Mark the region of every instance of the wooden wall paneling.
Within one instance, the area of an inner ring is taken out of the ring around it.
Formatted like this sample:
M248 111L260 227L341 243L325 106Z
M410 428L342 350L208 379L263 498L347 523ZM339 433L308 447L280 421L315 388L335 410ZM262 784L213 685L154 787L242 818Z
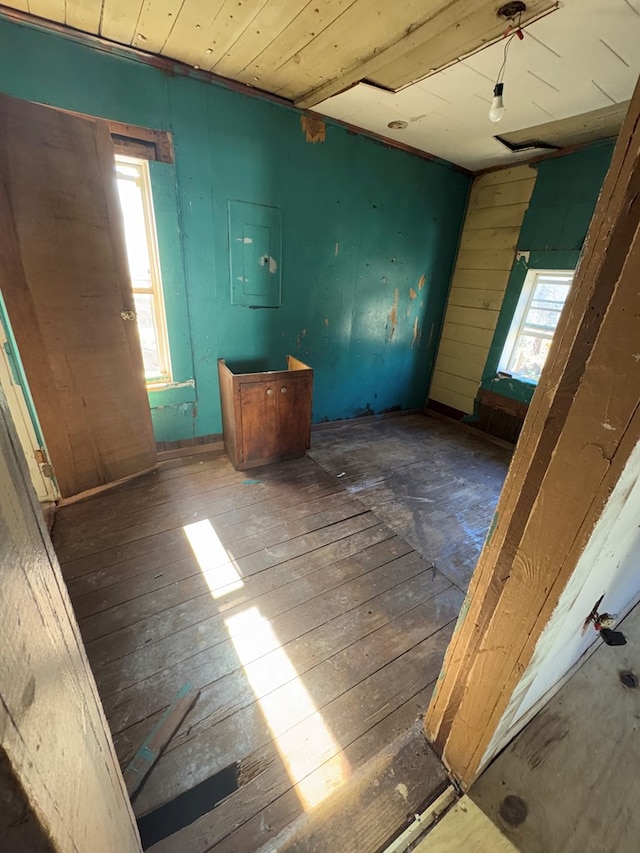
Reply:
M514 259L520 227L535 183L536 173L526 164L482 174L475 179L472 186L457 259L430 393L430 399L453 406L453 398L447 389L463 397L455 407L469 414L473 412L475 399L499 315ZM457 380L461 377L476 384L474 388L467 384L467 392L462 391Z
M367 76L377 84L393 90L397 90L426 77L436 70L451 64L455 61L503 38L506 27L503 19L499 19L495 13L497 7L491 4L466 3L458 2L453 5L457 14L450 16L441 15L436 18L436 24L423 43L402 55L396 60ZM529 0L521 19L523 26L557 8L556 0Z
M271 0L250 0L242 5L235 0L224 0L217 13L215 19L206 27L202 27L195 35L194 41L197 46L196 50L190 56L194 63L206 68L211 68L228 52L230 47L247 36L251 41L254 29L253 22L255 17Z
M135 44L136 28L141 8L144 0L103 0L100 24L100 35L107 39L126 45ZM141 46L136 44L137 48Z
M306 109L312 107L363 79L373 79L390 88L397 88L412 82L468 53L502 37L504 30L504 23L496 17L494 8L479 0L459 0L453 3L438 3L437 8L431 7L428 14L424 15L424 2L414 9L407 3L403 6L401 16L398 9L394 10L394 23L405 22L404 32L390 30L389 6L382 0L366 4L365 14L359 19L359 27L374 30L372 22L381 22L385 28L371 46L369 54L364 53L362 42L358 45L362 54L347 56L340 50L336 55L344 64L320 68L326 81L296 99L296 105ZM522 19L530 20L542 13L556 8L555 0L531 0ZM393 64L407 56L411 56L408 68L402 68L400 84ZM426 57L427 68L422 67Z
M104 714L61 573L37 503L4 399L0 390L0 542L3 550L0 568L0 776L3 798L0 820L3 849L15 851L73 850L79 853L135 853L140 850L136 828ZM19 809L16 820L10 820L12 810Z
M201 0L185 0L180 9L174 24L162 49L163 54L187 63L191 65L200 64L198 60L209 46L206 41L210 36L210 29L226 0L213 0L204 7Z
M23 4L29 7L24 10L36 16L61 23L65 23L65 4L64 0L29 0L28 4Z
M347 0L347 7L344 0L324 0L324 3L306 3L304 7L277 36L235 79L257 86L268 91L275 91L278 84L280 68L297 56L299 51L313 39L324 33L356 0Z
M161 53L184 5L184 0L146 0L142 6L139 16L136 35L140 34L144 38L139 40L140 44L135 44L148 52Z
M113 165L113 150L106 124L78 118L49 108L1 96L0 159L4 180L0 186L0 205L5 226L1 233L0 283L60 490L64 497L149 469L155 464L155 445L136 323L123 321L120 311L134 308Z
M592 532L611 491L640 435L640 378L636 362L640 303L637 282L640 271L640 211L636 202L640 188L640 89L637 85L592 221L576 278L522 432L496 512L494 528L483 549L457 631L447 654L439 687L427 714L425 729L457 777L467 786L474 780L485 756L485 751L523 671L531 659L536 644Z
M449 304L453 306L476 308L486 310L500 311L504 296L504 290L485 290L469 288L459 288L453 287L449 296Z
M65 2L65 14L64 23L68 26L89 33L98 34L100 30L100 23L102 11L103 0L80 0L80 2Z
M360 74L360 69L368 68L372 57L376 58L378 49L384 51L391 45L403 44L408 29L431 19L444 4L442 0L437 0L426 15L424 0L407 0L390 15L388 4L383 0L355 0L317 37L312 39L305 45L300 45L294 57L281 67L275 75L276 92L292 100L298 98L296 105L306 108L314 106L327 98L307 95L311 91L319 87L323 90L328 84L322 81L335 81L339 91L366 77L368 73ZM345 69L355 69L343 83Z
M457 269L504 271L510 271L515 257L515 252L511 249L493 249L485 245L485 248L479 250L473 249L460 249L456 264Z
M317 4L310 10L308 0L287 0L286 4L269 2L262 6L240 38L238 38L226 52L205 67L217 74L235 79L242 79L240 75L252 66L260 62L263 52L267 52L292 24L302 16L318 19L318 28L322 25L319 16L324 14L325 7L332 5L328 3L322 4L322 8ZM261 67L268 68L268 59L262 59Z
M446 338L443 334L440 345L443 346L448 342L462 343L470 346L482 348L486 354L493 338L493 329L485 329L480 327L462 326L450 324L446 329ZM470 353L473 358L482 358L478 350L470 350Z
M525 213L528 208L528 202L505 204L496 207L468 209L464 227L466 233L476 229L516 227L519 232Z
M449 322L458 325L494 330L496 325L499 311L494 310L469 308L461 306L451 305L447 309L445 317L445 323Z

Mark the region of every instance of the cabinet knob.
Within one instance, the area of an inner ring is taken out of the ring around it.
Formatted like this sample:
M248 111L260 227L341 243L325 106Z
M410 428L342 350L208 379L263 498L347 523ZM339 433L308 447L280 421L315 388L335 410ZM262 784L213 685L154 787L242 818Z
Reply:
M287 388L286 386L282 386L281 389L280 389L283 394L287 392Z
M266 390L266 394L269 396L271 396L273 394L273 390L271 388L267 388Z

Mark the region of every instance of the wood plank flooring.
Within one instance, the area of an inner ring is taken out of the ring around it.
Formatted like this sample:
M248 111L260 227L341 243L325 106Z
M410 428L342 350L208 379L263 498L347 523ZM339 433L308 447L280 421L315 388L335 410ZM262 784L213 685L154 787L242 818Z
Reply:
M482 547L507 471L512 451L483 437L430 416L415 414L385 419L372 423L368 419L356 424L351 422L314 432L310 455L326 470L336 475L344 473L341 479L347 491L355 496L408 542L461 589L466 590Z
M623 673L633 673L637 685L640 681L640 606L636 606L619 625L627 640L626 646L608 647L603 642L561 689L487 769L471 789L470 796L522 853L581 853L592 850L607 853L634 853L639 849L640 825L637 782L640 771L640 746L638 742L638 728L640 717L640 691L631 679L627 687L620 678Z
M359 499L362 495L309 457L238 473L221 452L162 463L159 471L57 512L53 538L123 768L185 681L202 691L134 802L136 815L147 814L232 766L239 788L192 824L153 846L153 851L232 851L249 853L270 842L279 850L304 850L311 833L344 850L378 850L401 825L404 816L414 812L447 781L441 765L424 745L417 721L427 705L464 595L445 574ZM492 461L495 447L483 442L471 450L466 434L430 419L407 418L407 426L392 421L366 425L373 442L381 431L380 458L387 471L395 458L420 467L419 446L426 436L439 435L448 459L454 459L455 432L462 443L456 465L469 453L468 476L479 482L464 506L477 504L482 488L489 503L496 497L495 477L481 461L483 447ZM353 815L368 790L371 797L378 784L378 811L390 819L372 824L366 848L360 848ZM434 531L440 527L448 479L437 451L438 441L429 439L422 455L433 454L434 487L426 493L440 495ZM456 566L469 561L470 534L456 542L462 555ZM354 462L353 440L334 439L345 444L344 458ZM469 482L460 477L453 490L462 493ZM355 440L364 448L363 424ZM328 449L327 430L318 444ZM353 825L353 844L345 839ZM383 503L391 516L391 498Z

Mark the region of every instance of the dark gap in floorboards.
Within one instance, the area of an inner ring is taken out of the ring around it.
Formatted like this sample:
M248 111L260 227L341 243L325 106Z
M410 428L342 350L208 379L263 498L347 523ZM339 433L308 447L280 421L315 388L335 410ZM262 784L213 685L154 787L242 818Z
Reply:
M146 850L163 839L177 832L212 810L217 804L238 789L238 779L237 764L225 768L159 807L137 819L143 850Z

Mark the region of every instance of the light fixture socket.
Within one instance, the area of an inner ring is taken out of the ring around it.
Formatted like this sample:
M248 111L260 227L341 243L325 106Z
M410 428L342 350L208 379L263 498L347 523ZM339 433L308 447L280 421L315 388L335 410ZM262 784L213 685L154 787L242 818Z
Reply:
M504 84L503 82L497 82L494 87L493 94L494 98L497 97L501 97L503 96Z
M526 10L526 4L520 0L512 0L512 2L508 2L503 5L497 10L496 15L507 20L512 20L516 18L516 16L523 14Z

